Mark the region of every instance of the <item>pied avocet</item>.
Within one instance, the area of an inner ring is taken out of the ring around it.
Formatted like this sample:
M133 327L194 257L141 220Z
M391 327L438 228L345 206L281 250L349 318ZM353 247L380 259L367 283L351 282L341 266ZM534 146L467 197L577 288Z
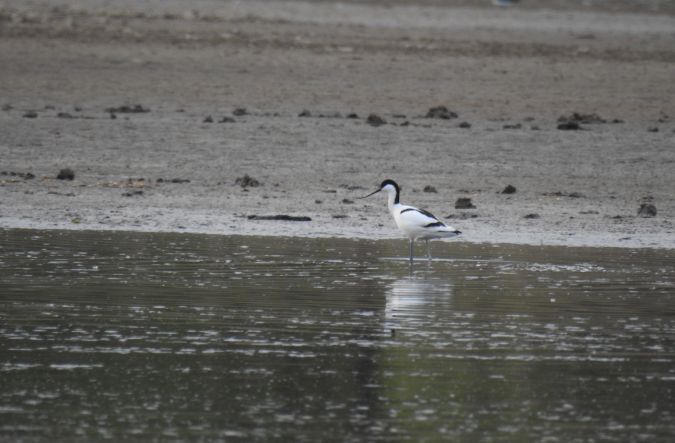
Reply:
M432 214L425 210L401 204L400 201L400 188L396 182L389 179L383 181L378 189L372 193L362 198L367 198L381 191L387 192L388 196L388 208L398 228L409 238L410 262L413 263L413 247L414 241L418 239L425 240L427 247L427 256L430 261L431 257L429 240L443 238L449 238L458 236L462 232L445 224Z

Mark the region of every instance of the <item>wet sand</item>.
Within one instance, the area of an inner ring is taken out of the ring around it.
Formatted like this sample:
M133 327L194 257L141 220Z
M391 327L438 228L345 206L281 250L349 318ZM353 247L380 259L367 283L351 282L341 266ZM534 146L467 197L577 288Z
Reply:
M464 232L463 241L475 242L675 248L675 173L675 81L674 12L668 4L653 2L576 7L551 1L503 9L426 1L416 8L401 2L234 2L212 1L182 2L22 1L0 1L0 128L0 227L191 232L288 236L399 238L382 198L355 200L389 177L403 185L403 201L426 208ZM559 118L575 112L600 117L576 130L558 130ZM310 216L310 222L248 220L249 215ZM425 119L428 109L442 104L458 118ZM657 207L656 217L639 217L637 212L643 202ZM454 207L457 198L470 198L476 209L461 210ZM248 174L261 185L243 187L235 181ZM62 168L74 170L74 181L55 179ZM373 127L366 117L378 114L387 124ZM500 193L509 183L517 189L512 195ZM422 191L432 185L438 192Z

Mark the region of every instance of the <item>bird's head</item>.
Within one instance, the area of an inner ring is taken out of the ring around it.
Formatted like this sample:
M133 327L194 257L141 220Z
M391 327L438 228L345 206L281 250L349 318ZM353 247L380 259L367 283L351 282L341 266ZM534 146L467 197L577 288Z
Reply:
M390 179L385 179L381 184L379 188L375 191L361 198L366 198L371 196L381 191L385 191L388 193L393 194L391 193L397 194L400 192L400 188L396 182Z

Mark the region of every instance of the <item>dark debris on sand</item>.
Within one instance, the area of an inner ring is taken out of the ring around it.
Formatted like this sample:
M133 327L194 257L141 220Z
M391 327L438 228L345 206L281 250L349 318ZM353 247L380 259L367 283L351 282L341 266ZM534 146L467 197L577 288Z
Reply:
M554 191L556 192L552 192L542 193L543 196L558 197L578 198L582 198L585 196L584 195L578 192L565 193L560 191Z
M7 171L1 171L0 175L7 176L23 178L24 180L28 180L36 178L34 174L29 172L24 173L22 172Z
M124 105L117 107L112 107L106 108L106 112L111 114L124 113L146 113L150 112L150 109L138 104L132 106L128 105Z
M144 194L144 191L142 190L131 190L133 191L129 191L122 194L122 196L127 197L129 197L140 196Z
M567 116L563 115L558 118L558 123L565 123L574 122L580 124L602 124L607 123L607 120L594 113L587 113L587 114L575 112Z
M638 210L638 214L640 217L647 218L655 217L657 214L657 210L654 204L650 203L642 203L639 208Z
M172 183L177 184L190 183L190 180L188 179L175 178L171 179L158 178L156 181L158 183Z
M566 122L560 123L557 125L557 129L562 130L580 130L582 129L581 125L577 122L569 121L571 122Z
M367 119L367 123L372 126L377 127L387 124L386 120L385 120L381 117L375 114L370 114Z
M446 106L440 105L442 106L438 106L430 108L425 116L425 118L439 119L443 119L448 120L458 118L458 114L454 112L449 110Z
M253 187L257 187L261 185L261 183L256 179L252 177L247 174L244 175L244 176L236 178L235 183L235 185L239 185L243 188Z
M504 194L513 194L517 192L517 190L514 186L509 184L503 189L501 193Z
M432 185L428 185L423 188L423 192L428 193L437 193L437 189L433 186Z
M311 217L305 216L294 216L281 214L279 215L249 215L247 220L256 220L277 221L312 221Z
M455 203L455 209L475 209L476 207L473 203L471 199L472 198L461 197L463 198L458 198Z
M74 172L72 169L68 168L64 168L59 171L56 178L60 180L74 180L75 176Z

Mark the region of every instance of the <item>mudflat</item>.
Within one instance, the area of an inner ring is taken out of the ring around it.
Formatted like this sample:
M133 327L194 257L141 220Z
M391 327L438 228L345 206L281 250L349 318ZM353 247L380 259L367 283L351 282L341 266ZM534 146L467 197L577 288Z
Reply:
M675 8L670 1L592 2L522 1L505 8L472 2L298 1L39 1L2 0L0 12L0 227L194 232L257 235L394 238L399 236L381 196L357 201L388 177L403 186L402 201L427 209L465 233L462 240L477 242L675 248L675 181ZM455 208L459 198L471 199L471 209Z

